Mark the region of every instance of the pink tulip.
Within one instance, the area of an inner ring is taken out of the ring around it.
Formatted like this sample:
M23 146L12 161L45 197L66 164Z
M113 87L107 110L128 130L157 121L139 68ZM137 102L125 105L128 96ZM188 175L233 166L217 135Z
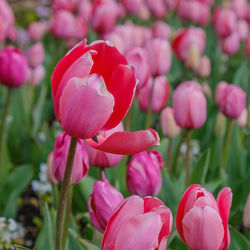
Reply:
M107 153L93 148L94 147L90 147L86 142L85 145L88 154L89 160L90 165L94 167L109 168L116 166L121 160L123 156L122 155L114 154ZM123 124L121 123L114 128L109 130L103 131L102 131L101 135L99 132L99 136L103 136L101 137L106 138L108 137L112 134L116 132L122 132L124 131Z
M65 171L68 153L70 142L71 137L64 132L63 131L56 139L53 154L52 172L57 181L60 182L63 180ZM78 183L87 175L89 167L89 161L87 153L84 145L84 141L80 139L78 139L76 150L74 158L73 166L71 175L70 184L76 184Z
M240 37L238 33L239 32L233 32L232 34L225 38L220 41L220 45L222 49L222 50L225 54L232 55L238 52L238 51L240 47Z
M168 107L166 107L161 113L161 126L164 137L165 136L169 138L174 138L178 136L180 131L180 127L177 124L174 117L174 111L172 108Z
M170 26L166 23L162 21L156 21L152 29L153 37L158 38L164 39L166 40L170 39L171 34L171 30Z
M231 0L230 7L230 9L234 12L238 19L244 19L246 17L247 11L246 13L247 9L247 0Z
M205 78L209 77L211 73L211 66L210 59L206 56L202 56L200 62L199 66L197 70L197 73L200 77Z
M247 22L248 21L243 20L239 20L237 24L237 31L239 35L240 41L245 41L247 38L249 30L249 26Z
M201 127L205 123L207 115L207 102L202 90L202 89L198 83L194 81L190 81L181 84L175 89L173 97L173 106L175 119L178 125L183 128L193 129L197 129Z
M239 87L225 82L221 82L217 85L216 92L216 103L217 103L219 107L221 112L229 118L232 119L236 119L239 117L246 106L246 93Z
M34 68L39 65L43 63L44 59L44 51L43 44L40 42L38 42L30 47L28 51L28 57L29 65Z
M227 249L230 243L230 233L228 227L228 220L232 199L232 193L230 188L228 187L223 188L219 193L216 201L212 194L199 185L195 184L189 187L184 194L178 207L176 218L176 228L181 239L188 245L191 250L197 249L202 250L209 249L213 250L222 249Z
M158 144L158 134L152 129L133 132L115 132L106 138L102 137L102 131L108 130L115 127L119 124L126 114L131 105L134 96L136 85L136 81L133 69L128 64L126 58L117 51L109 42L97 41L87 46L85 39L63 57L54 70L52 77L52 88L53 94L55 115L65 131L71 136L78 138L87 139L88 144L95 148L109 153L120 154L133 154L145 150L153 145Z
M128 13L132 13L135 14L139 12L141 8L144 3L144 0L123 0L121 1L122 3L125 7Z
M52 152L48 155L47 162L47 173L46 171L47 177L49 181L52 185L57 185L58 183L58 182L54 175L53 174L52 170L53 158L53 152Z
M245 108L241 113L241 114L238 119L237 122L239 126L239 127L244 128L247 126L248 120L248 110Z
M28 77L28 71L29 71L27 59L26 58L20 50L12 46L8 46L1 50L0 51L0 83L10 88L17 88L23 85L26 81Z
M161 173L161 169L164 164L163 159L160 153L156 150L152 150L148 152L146 151L135 154L131 159L128 165L126 178L128 190L133 194L138 195L142 197L147 196L155 196L160 192L162 184Z
M151 0L144 0L148 8L151 12L154 17L158 18L162 18L166 15L167 11L166 4L165 6L164 0L153 1Z
M130 50L125 54L128 61L129 65L133 66L135 70L135 75L136 77L139 81L137 88L143 87L146 83L148 80L150 75L150 71L149 60L148 55L146 50L140 47L136 47Z
M245 49L246 53L246 54L250 59L250 35L249 35L246 41Z
M153 197L149 197L141 198L134 195L124 200L116 210L109 220L102 242L102 250L110 250L108 249L117 250L140 249L155 249L162 250L166 249L167 240L172 228L173 221L170 209L166 207L162 201Z
M28 82L34 86L35 86L39 85L44 78L46 73L45 69L43 65L39 65L33 69L30 69L30 74Z
M171 67L172 60L172 56L171 47L168 41L158 38L153 38L155 39L148 40L148 41L145 46L146 50L148 51L149 59L150 66L152 75L155 76L164 75L168 73Z
M248 195L245 207L244 209L243 220L244 227L249 228L250 230L250 194L248 194Z
M180 2L182 1L180 0L164 0L165 3L167 7L168 8L172 10L174 10L177 6L179 3Z
M91 18L92 12L92 4L90 0L79 0L78 2L77 11L77 15L79 16L87 22L89 22Z
M237 21L236 16L233 11L232 11L228 9L222 9L218 8L215 10L213 22L216 32L218 36L223 37L229 36L231 34L237 29Z
M52 6L54 11L63 10L69 11L73 11L75 9L77 2L77 0L53 0L53 2Z
M78 16L76 17L75 18L74 23L74 27L73 38L77 40L78 41L84 38L88 35L88 26L86 22L82 17Z
M116 208L124 199L122 194L114 187L109 183L105 176L104 172L102 172L102 180L100 181L96 181L94 184L93 191L89 198L88 203L88 209L91 221L97 230L101 232L104 232L107 225L109 219L112 215L114 212Z
M39 22L34 22L29 25L28 30L29 38L34 41L36 41L41 40L41 39L44 35L49 29L49 23L45 21L41 21Z
M179 30L172 42L172 47L174 52L178 59L183 60L181 61L186 61L191 45L196 46L201 55L204 52L205 48L206 39L206 35L204 31L202 29L198 28L190 27L192 28L183 29Z
M159 76L155 78L156 79L150 78L148 81L145 86L144 86L137 91L136 96L140 109L141 109L145 112L147 112L150 104L150 100L152 91L153 91L152 102L152 112L160 112L168 102L170 95L170 87L168 82L167 81L165 76Z

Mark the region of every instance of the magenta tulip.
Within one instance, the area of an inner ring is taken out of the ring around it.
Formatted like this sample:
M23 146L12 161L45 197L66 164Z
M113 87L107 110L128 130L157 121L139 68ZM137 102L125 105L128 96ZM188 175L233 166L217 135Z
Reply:
M91 221L97 230L101 232L104 232L108 221L114 212L116 208L124 199L122 194L114 187L109 183L105 176L104 172L102 172L102 180L100 181L96 181L94 184L93 191L89 198L88 203L88 209Z
M202 89L198 83L194 81L190 81L180 84L175 90L173 96L173 106L175 119L178 125L183 128L192 129L197 129L201 127L205 123L207 115L207 102L202 90Z
M230 233L228 227L228 220L232 199L232 193L230 188L228 187L223 188L219 193L216 201L212 194L199 185L195 184L189 187L184 194L178 207L176 218L176 227L179 235L184 242L188 245L191 250L197 249L202 250L210 249L211 250L227 249L230 243Z
M173 221L172 214L169 208L166 207L162 201L156 198L150 197L141 198L137 196L131 196L124 200L116 210L109 220L102 242L102 250L107 250L111 249L116 250L141 249L157 249L162 250L166 249L167 240L172 228Z

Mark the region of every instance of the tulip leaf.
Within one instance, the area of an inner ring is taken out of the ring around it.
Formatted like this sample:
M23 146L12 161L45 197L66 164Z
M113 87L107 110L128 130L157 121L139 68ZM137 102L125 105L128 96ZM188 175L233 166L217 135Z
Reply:
M241 250L250 249L250 241L243 235L235 229L234 228L230 226L229 229L230 229L231 239L230 245L228 249L229 250Z
M71 230L70 229L68 233L68 237L67 248L65 249L70 250L85 250L85 248L81 246L81 245L77 239L77 237L75 233Z
M16 245L14 245L14 249L17 250L30 250L27 248L22 246Z

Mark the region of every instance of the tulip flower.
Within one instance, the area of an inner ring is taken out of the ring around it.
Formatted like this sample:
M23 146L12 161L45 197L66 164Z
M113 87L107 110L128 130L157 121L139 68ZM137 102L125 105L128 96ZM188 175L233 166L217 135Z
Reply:
M232 199L232 193L230 188L228 187L223 188L219 193L216 201L212 194L199 185L194 184L189 187L184 194L178 207L176 218L176 228L181 239L188 245L191 250L197 249L202 250L209 249L214 250L223 249L227 249L230 243L230 233L228 227L228 220Z
M43 44L40 42L39 42L30 47L28 51L28 57L29 65L34 68L43 63L44 59L44 51Z
M170 96L170 87L168 82L167 81L165 76L159 76L154 79L150 78L145 85L137 91L136 96L139 106L144 112L147 112L149 108L151 93L153 90L152 103L152 111L154 112L158 112L162 110L168 101Z
M235 14L238 19L244 19L247 15L247 4L248 4L247 0L231 0L230 3L230 8Z
M238 119L237 121L239 126L239 127L243 128L247 126L248 118L248 111L246 107L241 113L241 114Z
M238 33L239 32L233 32L232 34L223 39L221 39L220 44L221 47L223 52L224 53L228 55L232 55L238 52L238 51L240 47L240 37Z
M123 0L121 1L124 6L126 9L128 13L132 13L134 14L139 13L139 12L141 8L144 3L144 0Z
M243 221L244 227L249 228L250 230L250 195L249 193L247 199L246 204L244 210L243 217Z
M202 56L200 60L200 63L197 70L197 73L200 77L205 78L209 77L211 72L211 66L210 59L206 56Z
M166 23L162 21L157 21L152 28L152 32L154 37L157 38L165 39L166 40L170 39L171 34L171 30L170 26Z
M89 198L88 203L88 209L91 221L97 230L101 232L104 232L108 221L114 212L116 208L124 199L122 194L114 187L109 183L105 176L104 172L102 172L102 180L100 181L96 181L94 184L93 191Z
M58 183L58 182L54 175L53 174L52 170L53 158L53 152L52 152L48 155L47 162L47 178L52 185L57 185Z
M116 166L121 160L123 156L118 154L112 154L95 149L92 147L87 144L89 143L85 143L85 146L88 154L89 160L90 165L94 167L109 168ZM118 131L123 132L124 130L122 122L119 124L114 128L109 130L103 131L102 130L102 135L105 139L106 138L113 133Z
M42 21L38 22L34 22L29 25L28 30L28 34L30 39L34 41L36 41L41 40L41 39L45 33L49 30L49 23L45 21Z
M91 18L92 12L92 4L90 0L79 0L78 5L77 11L77 15L82 18L87 22L89 22Z
M12 46L8 46L1 50L0 51L0 83L10 88L17 88L23 85L27 79L28 77L28 62L26 58L20 50Z
M149 197L141 198L137 196L130 196L121 203L109 220L102 241L102 250L108 250L111 248L114 250L137 249L157 249L161 250L166 249L167 240L172 228L173 221L170 209L166 207L162 201L153 197Z
M126 179L128 188L131 194L138 195L142 197L147 196L153 196L157 195L160 191L162 183L161 176L161 169L164 164L163 159L160 153L156 150L152 150L148 152L145 151L135 154L131 159L128 165Z
M202 90L202 89L198 83L194 81L190 81L181 84L175 89L173 97L173 104L174 114L176 122L180 127L184 128L193 129L197 129L201 127L205 123L207 114L207 102Z
M232 119L236 119L239 117L246 106L246 94L240 87L224 82L220 82L217 87L216 90L216 103L217 103L219 107L221 112L229 118Z
M53 153L53 157L52 170L53 175L58 182L61 182L63 179L66 166L66 164L68 153L70 141L70 136L63 132L56 139ZM89 161L87 153L84 145L84 141L80 139L79 139L77 143L75 155L73 165L70 181L70 184L76 184L80 182L82 178L86 176L88 172L89 166Z
M149 130L133 132L116 132L105 138L102 135L102 131L111 129L118 125L126 114L133 100L136 85L136 81L133 69L128 65L125 57L119 53L117 49L108 43L102 41L98 41L86 46L86 40L80 43L67 54L62 59L56 67L52 77L52 86L55 114L66 133L73 137L78 138L86 139L90 146L109 153L122 154L133 154L144 150L158 143L158 134L153 130Z
M34 86L36 86L41 83L41 82L44 78L46 71L45 73L45 69L43 65L38 65L36 68L32 69L30 69L30 74L28 82Z
M239 35L240 41L245 41L247 38L249 29L247 21L243 20L239 20L241 21L238 21L237 26L237 31Z
M148 8L151 12L154 17L158 18L162 18L166 15L167 11L166 4L165 6L164 0L153 1L151 0L145 0L145 2Z

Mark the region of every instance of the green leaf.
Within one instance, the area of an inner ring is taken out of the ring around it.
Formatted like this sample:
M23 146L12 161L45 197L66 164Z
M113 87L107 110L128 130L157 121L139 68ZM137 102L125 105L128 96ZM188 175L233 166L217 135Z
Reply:
M67 248L65 249L70 250L85 250L85 248L81 245L77 239L77 235L71 230L70 229L68 233L68 237Z
M17 250L30 250L27 248L22 246L16 245L14 245L14 249Z
M36 244L36 246L38 250L54 250L54 241L53 239L54 233L51 216L48 208L47 204L45 204L44 211L44 226L39 235Z
M229 226L231 237L231 242L229 247L228 250L243 250L250 249L250 241L243 235L235 229L233 227Z

